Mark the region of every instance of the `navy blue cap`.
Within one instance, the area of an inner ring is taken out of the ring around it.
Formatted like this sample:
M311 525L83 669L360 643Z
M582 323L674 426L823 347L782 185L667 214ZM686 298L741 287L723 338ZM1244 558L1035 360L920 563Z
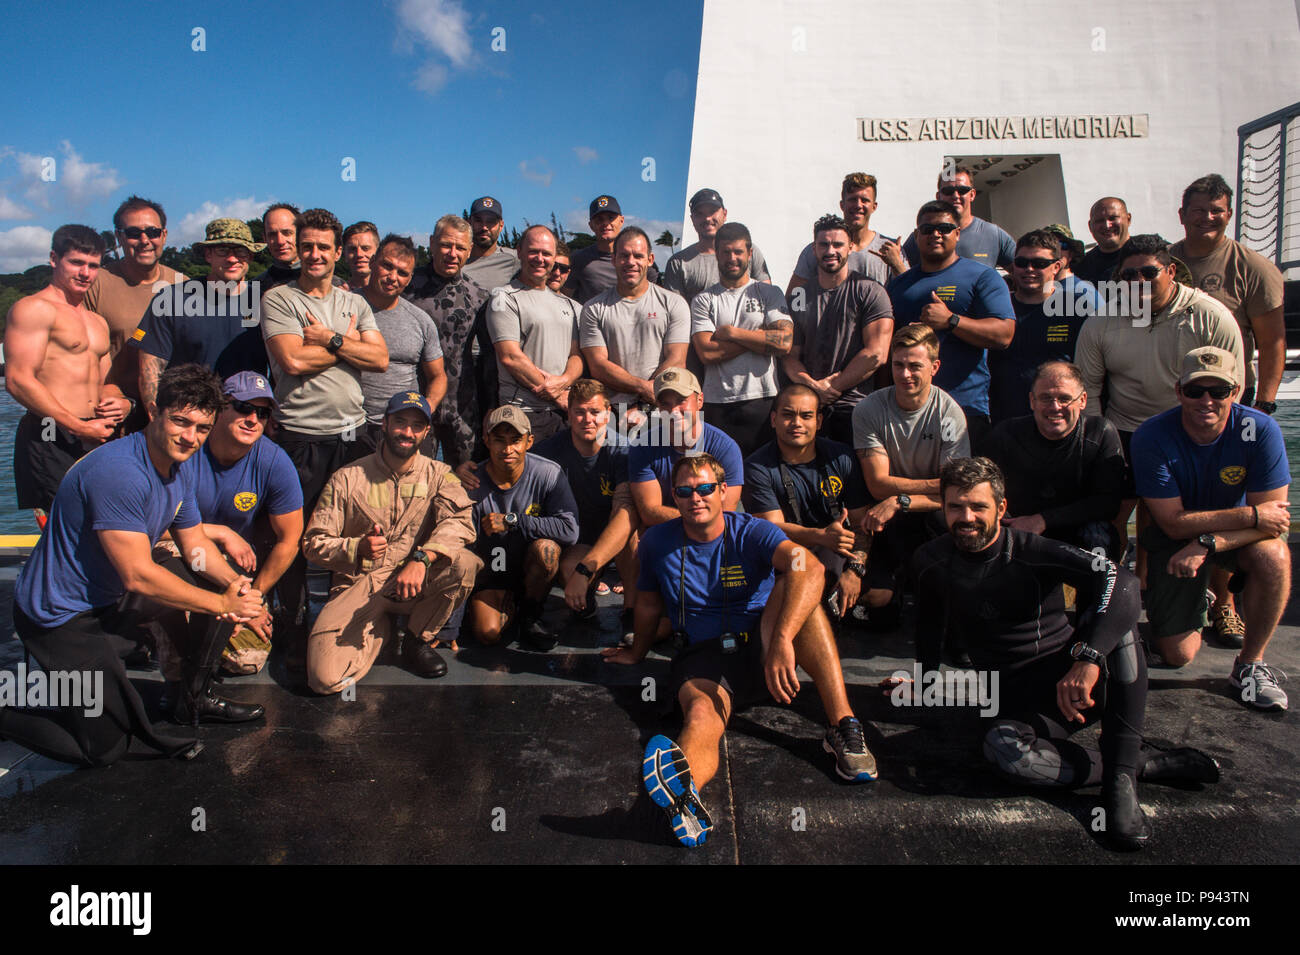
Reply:
M271 400L273 408L278 406L273 393L266 378L252 371L244 371L228 377L223 384L223 393L227 396L240 401L249 401L256 398L266 398Z
M589 208L589 217L593 218L600 213L612 213L616 215L622 215L621 209L617 201L614 197L607 195L601 195L592 201Z
M689 201L689 207L693 212L697 206L703 204L712 204L725 209L725 205L720 195L716 190L705 188L696 192Z
M432 410L427 400L422 394L412 391L397 393L389 400L385 413L387 415L408 408L414 408L420 411L431 421L432 417Z
M470 216L480 213L486 213L495 216L499 218L503 218L502 208L500 203L494 198L489 196L485 196L474 200L470 207Z

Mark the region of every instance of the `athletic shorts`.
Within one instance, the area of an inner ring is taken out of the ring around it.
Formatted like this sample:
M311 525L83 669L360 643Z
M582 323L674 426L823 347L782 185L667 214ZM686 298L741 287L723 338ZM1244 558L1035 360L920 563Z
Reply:
M763 672L762 640L756 632L743 647L730 654L724 654L717 639L689 645L675 656L670 671L672 701L677 702L682 685L693 679L703 679L719 685L730 694L733 714L747 707L772 701Z
M1215 554L1205 561L1195 578L1171 577L1167 571L1168 560L1189 542L1171 540L1157 525L1152 524L1141 533L1140 542L1147 551L1147 576L1146 609L1153 639L1187 633L1209 625L1207 582L1211 567L1218 566L1233 572L1237 570L1236 551L1228 551Z
M20 420L15 436L14 451L14 478L18 508L49 511L61 480L74 463L87 453L80 440L50 421L48 430L43 418L29 411ZM43 439L48 433L50 440Z

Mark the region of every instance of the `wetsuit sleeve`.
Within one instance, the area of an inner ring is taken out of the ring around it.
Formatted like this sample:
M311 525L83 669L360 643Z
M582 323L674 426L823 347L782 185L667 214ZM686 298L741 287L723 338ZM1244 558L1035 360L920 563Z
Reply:
M1088 477L1087 492L1077 500L1055 508L1044 509L1041 515L1049 530L1073 527L1092 521L1111 521L1117 515L1123 498L1125 463L1118 434L1105 418L1088 417L1083 419L1083 427L1095 426L1099 433L1089 436L1085 431L1084 467Z
M1136 578L1103 556L1041 537L1025 534L1017 535L1016 542L1020 549L1019 557L1033 567L1043 593L1063 583L1073 586L1077 592L1076 605L1080 610L1075 636L1105 656L1119 645L1122 637L1136 626L1141 607Z

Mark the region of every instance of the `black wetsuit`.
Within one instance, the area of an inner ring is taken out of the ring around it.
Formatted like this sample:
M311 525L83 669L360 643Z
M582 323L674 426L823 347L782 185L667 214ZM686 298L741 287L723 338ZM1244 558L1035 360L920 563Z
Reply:
M1101 545L1113 560L1122 552L1120 537L1113 524L1124 495L1125 458L1118 431L1102 416L1083 415L1070 434L1056 441L1043 438L1032 415L1008 419L997 425L986 440L984 451L1004 472L1009 516L1041 515L1047 525L1045 536L1090 550Z
M1136 579L1107 559L1037 535L1003 527L996 542L977 554L961 551L947 534L917 549L910 567L917 598L917 656L926 672L938 668L941 643L960 632L976 669L1000 672L998 709L984 740L984 753L1003 772L1025 783L1076 786L1093 784L1118 772L1137 776L1147 687L1145 658L1135 631L1141 603ZM1099 755L1065 738L1081 724L1067 724L1056 701L1056 685L1074 663L1068 648L1080 639L1107 658L1092 694L1094 706L1084 712L1089 724L1101 715L1102 750ZM1077 631L1066 619L1062 583L1076 587L1080 613Z

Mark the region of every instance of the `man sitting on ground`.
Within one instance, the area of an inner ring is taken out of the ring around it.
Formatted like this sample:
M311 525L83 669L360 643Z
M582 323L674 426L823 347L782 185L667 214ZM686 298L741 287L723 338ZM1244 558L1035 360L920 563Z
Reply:
M630 665L642 662L655 639L661 616L668 616L685 647L672 663L673 696L684 712L680 747L664 736L653 736L644 752L643 777L651 799L668 812L675 836L686 846L703 845L713 825L697 790L707 785L718 769L719 745L733 711L764 702L792 703L800 688L796 667L801 665L813 680L830 723L822 745L835 757L837 774L852 782L875 780L877 764L867 748L862 727L849 706L833 632L821 603L823 568L818 560L768 521L723 510L726 469L708 453L680 459L671 472L679 518L646 530L639 548L640 570L633 646L602 651L607 662Z

